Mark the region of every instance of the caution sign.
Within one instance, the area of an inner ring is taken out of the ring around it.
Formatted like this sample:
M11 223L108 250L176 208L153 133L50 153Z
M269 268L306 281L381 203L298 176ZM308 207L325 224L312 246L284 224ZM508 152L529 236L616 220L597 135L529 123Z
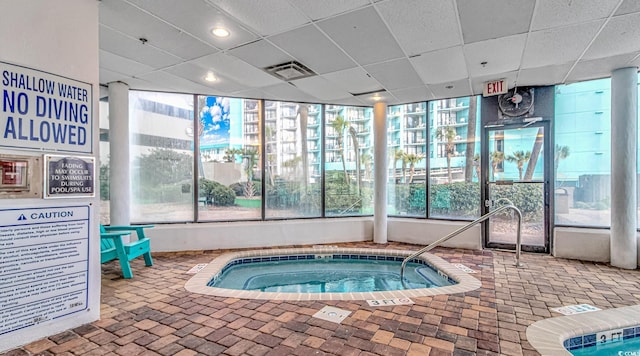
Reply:
M46 184L45 191L45 198L95 197L95 159L92 157L63 156L45 155L45 180Z
M83 206L73 206L0 210L0 336L45 322L72 315L87 309L89 264L90 208L87 204Z

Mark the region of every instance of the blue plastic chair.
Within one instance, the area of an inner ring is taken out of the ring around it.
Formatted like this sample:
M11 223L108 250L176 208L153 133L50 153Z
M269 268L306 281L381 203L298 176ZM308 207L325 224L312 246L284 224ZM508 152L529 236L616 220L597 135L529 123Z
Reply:
M153 225L121 226L106 226L100 225L101 249L101 263L103 263L118 259L123 273L124 278L129 279L133 277L133 275L129 261L142 255L144 258L146 266L152 266L153 263L150 251L150 240L145 234L144 229L153 227ZM132 232L136 233L138 239L125 244L122 236L129 236Z

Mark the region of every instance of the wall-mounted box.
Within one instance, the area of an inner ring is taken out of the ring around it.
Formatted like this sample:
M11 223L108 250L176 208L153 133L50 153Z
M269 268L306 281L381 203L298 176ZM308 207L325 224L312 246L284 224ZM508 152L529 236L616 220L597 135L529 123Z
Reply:
M0 154L0 199L33 198L42 198L42 176L43 168L41 156L28 156Z

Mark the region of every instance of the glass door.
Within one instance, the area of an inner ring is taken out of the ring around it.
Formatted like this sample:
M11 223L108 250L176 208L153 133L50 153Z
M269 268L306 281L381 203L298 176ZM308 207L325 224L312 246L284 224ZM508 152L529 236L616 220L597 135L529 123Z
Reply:
M488 148L483 150L484 173L483 215L511 201L520 210L523 216L522 227L522 251L549 252L549 209L548 144L545 134L549 132L548 123L543 122L535 125L526 125L491 127L485 127L485 136ZM517 218L513 212L506 212L492 217L485 223L484 230L485 246L491 248L515 249L517 230Z

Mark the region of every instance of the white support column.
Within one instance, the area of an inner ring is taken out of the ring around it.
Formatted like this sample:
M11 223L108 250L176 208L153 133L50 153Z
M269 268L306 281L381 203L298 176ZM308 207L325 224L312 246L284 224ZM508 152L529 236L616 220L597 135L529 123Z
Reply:
M130 221L130 178L129 123L129 88L127 84L120 82L111 82L109 86L109 140L110 172L109 176L110 182L110 225L129 225Z
M388 177L387 162L387 107L386 103L375 103L374 108L374 169L374 242L382 244L387 243L387 181Z
M638 95L637 82L638 76L636 67L616 69L612 72L611 89L611 213L611 238L610 242L611 262L613 266L628 269L637 269L637 245L636 178L637 170L636 166L637 144L637 115Z

